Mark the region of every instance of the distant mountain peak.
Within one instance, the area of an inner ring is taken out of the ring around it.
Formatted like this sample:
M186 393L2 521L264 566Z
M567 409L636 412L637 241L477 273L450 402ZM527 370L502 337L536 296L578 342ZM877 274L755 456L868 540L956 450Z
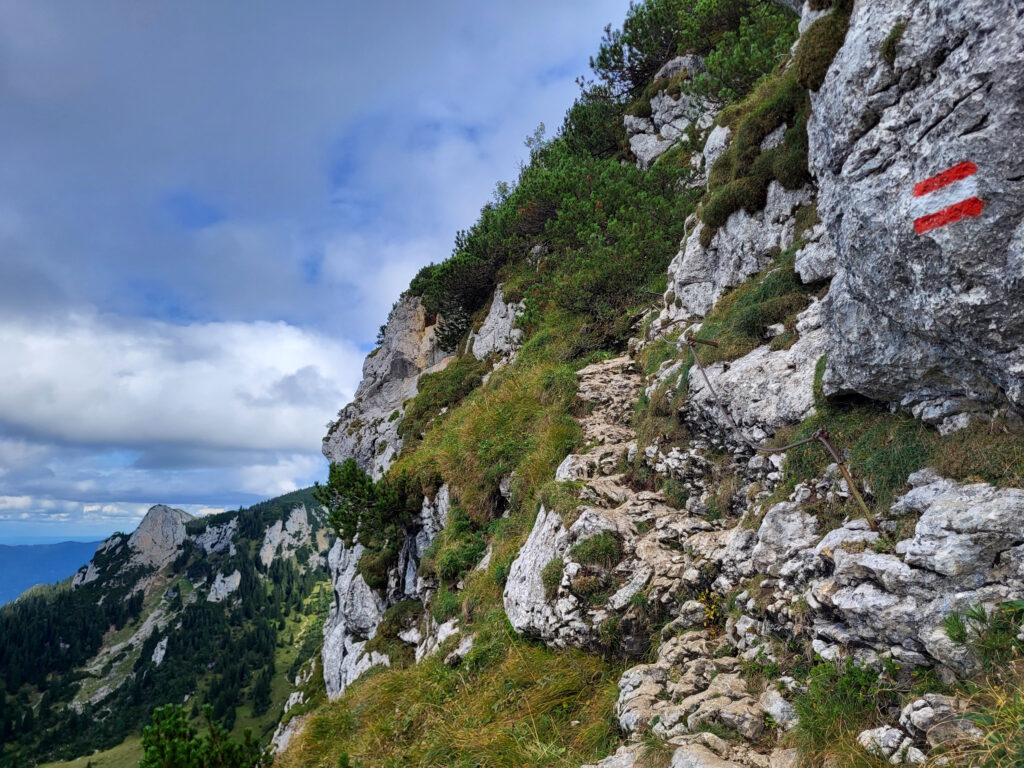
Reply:
M137 528L129 538L128 543L133 552L133 562L138 564L159 567L172 560L187 537L186 523L195 518L183 510L160 504L151 507Z

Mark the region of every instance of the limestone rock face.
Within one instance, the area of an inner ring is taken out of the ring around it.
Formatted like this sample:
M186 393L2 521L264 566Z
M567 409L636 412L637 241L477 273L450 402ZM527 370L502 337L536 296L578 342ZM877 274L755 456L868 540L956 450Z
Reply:
M220 602L224 600L239 588L241 581L241 573L237 569L226 577L222 572L217 574L207 597L207 602Z
M515 327L516 318L525 310L525 302L507 303L504 298L500 283L495 290L489 311L480 329L471 336L470 348L477 359L482 360L493 354L506 361L512 358L521 343L523 334L522 330Z
M311 544L312 538L312 532L307 511L303 504L294 508L285 521L278 520L274 525L267 529L259 554L259 558L264 566L268 568L277 556L293 556L296 551L304 545Z
M713 128L708 135L703 151L704 165L705 172L709 171L715 162L726 151L731 135L731 131L728 127L719 125Z
M328 556L334 593L334 598L328 619L325 623L322 656L324 677L328 696L332 700L338 697L355 678L371 666L373 659L360 662L365 641L373 636L386 607L383 599L367 585L362 576L355 571L364 550L360 544L348 549L340 540L335 543Z
M336 421L331 424L323 441L323 452L328 461L339 462L351 457L376 479L383 475L400 450L401 442L398 433L398 423L406 401L416 394L419 375L440 369L449 361L450 355L439 348L436 339L436 318L428 317L419 298L412 296L403 296L394 307L389 317L381 345L366 358L363 367L363 376L352 403L343 408Z
M185 511L161 505L154 505L147 513L138 527L128 539L128 545L133 552L132 559L133 564L159 568L172 560L187 537L185 522L195 519Z
M979 604L991 607L1024 594L1024 489L996 489L984 483L965 485L941 478L926 470L911 476L912 490L892 506L891 516L920 515L913 537L898 542L893 553L835 550L832 576L814 581L806 596L814 618L813 631L820 644L833 644L891 654L896 658L913 664L938 664L959 675L972 671L974 662L962 647L950 642L942 623L949 613Z
M809 203L814 195L810 187L791 192L774 181L769 185L766 207L760 212L750 214L743 210L735 212L717 232L707 248L701 246L700 237L703 223L699 223L683 244L682 248L669 265L669 284L659 324L662 329L706 314L728 288L741 284L749 277L765 269L779 249L786 250L793 242L795 226L794 212L798 207Z
M684 93L675 98L664 91L659 91L650 101L651 117L639 117L628 115L623 120L629 139L630 148L637 160L637 166L642 170L646 170L663 154L669 150L692 124L701 130L710 127L713 117L713 111L703 99ZM663 66L658 77L674 77L685 71L691 74L703 70L703 61L697 56L688 55L675 58Z
M951 428L964 424L950 419L983 403L1010 403L1024 409L1024 312L1019 311L1024 282L1024 80L1019 63L1024 59L1024 8L1017 2L981 0L902 0L855 3L848 35L813 102L809 126L810 164L820 187L818 209L838 256L826 319L829 335L826 392L855 391L876 399L900 403L928 421ZM972 197L983 202L980 214L929 229L924 218ZM905 24L891 63L879 51L898 24ZM927 186L916 186L954 167L967 177L943 186L942 177Z
M193 538L194 543L201 548L207 555L227 551L231 554L235 553L234 540L238 523L237 518L233 518L225 524L207 526L202 532Z
M765 345L734 361L706 366L704 370L718 396L717 402L697 366L691 367L689 374L689 397L683 408L683 419L698 432L715 436L720 443L745 447L722 412L723 406L750 441L759 444L781 427L801 422L814 412L813 388L816 366L825 348L825 330L821 327L822 302L815 302L799 315L796 328L800 338L788 349L773 351Z

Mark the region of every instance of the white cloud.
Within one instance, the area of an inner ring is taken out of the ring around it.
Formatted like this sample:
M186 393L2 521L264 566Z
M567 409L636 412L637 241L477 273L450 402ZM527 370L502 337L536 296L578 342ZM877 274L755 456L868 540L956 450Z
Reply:
M351 397L358 382L363 354L353 345L283 323L199 323L184 325L76 314L54 322L0 319L0 420L11 432L68 445L106 444L125 447L175 444L216 448L308 452L317 448L326 422Z

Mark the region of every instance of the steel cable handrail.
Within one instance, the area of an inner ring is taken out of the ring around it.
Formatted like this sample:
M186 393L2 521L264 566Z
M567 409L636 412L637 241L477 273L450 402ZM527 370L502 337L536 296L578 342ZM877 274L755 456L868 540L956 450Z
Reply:
M715 403L741 441L757 453L766 454L783 453L793 448L816 442L822 445L831 455L847 483L851 493L860 507L872 531L878 532L878 525L868 506L861 495L851 474L840 454L831 443L829 433L823 429L819 429L811 436L781 447L759 446L749 439L740 428L720 399L705 370L699 359L695 345L698 343L717 348L718 343L710 340L693 338L684 333L683 341L692 353L695 363Z

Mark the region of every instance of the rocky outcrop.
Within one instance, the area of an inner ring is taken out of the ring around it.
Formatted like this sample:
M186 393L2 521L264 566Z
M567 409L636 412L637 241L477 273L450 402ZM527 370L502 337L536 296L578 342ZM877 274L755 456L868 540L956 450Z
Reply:
M759 444L783 426L797 424L814 412L813 390L816 367L825 347L825 332L821 325L822 302L814 302L798 316L796 326L799 338L790 348L774 351L765 345L734 361L707 365L704 370L718 398L713 395L699 369L694 365L689 372L689 396L683 408L683 418L695 431L716 444L742 448L747 447L722 412L724 407L749 441Z
M967 651L950 640L942 623L947 615L972 605L990 606L1024 596L1024 489L996 489L985 483L963 485L941 478L929 471L920 471L911 477L912 490L894 504L888 516L894 520L910 515L919 516L912 537L898 542L892 552L850 551L838 547L833 553L834 570L830 577L816 580L806 592L819 652L834 649L862 649L913 665L936 665L948 675L972 672L974 661Z
M664 297L665 305L657 321L656 330L664 333L669 327L705 316L728 288L739 285L749 277L765 269L780 250L789 248L794 239L796 209L811 202L814 194L810 187L791 192L774 181L769 185L766 207L753 215L743 210L735 212L715 234L707 248L701 244L701 234L704 224L699 223L683 244L682 248L669 265L669 285Z
M308 513L304 505L299 505L293 509L286 520L278 520L266 531L259 553L259 558L264 567L268 567L276 557L292 557L302 546L312 546L312 531Z
M433 499L425 498L420 511L407 532L399 557L397 567L389 574L388 593L390 602L394 603L404 599L420 599L425 601L436 587L434 582L419 575L419 565L424 555L437 536L444 528L447 522L450 505L450 489L446 483L439 488Z
M478 331L471 333L467 347L478 360L484 360L493 354L503 362L510 362L522 341L523 331L515 326L516 321L525 309L525 302L510 303L506 302L503 293L503 287L500 283L495 290L488 313Z
M136 530L131 535L128 540L128 545L132 552L131 563L135 565L157 568L164 566L174 558L187 537L185 522L195 519L183 510L168 507L164 505L156 505L151 507Z
M362 575L357 572L357 565L364 550L360 544L347 549L339 539L330 551L328 558L334 594L329 616L324 626L324 642L321 655L327 695L332 700L338 697L351 682L368 669L388 660L379 654L369 654L364 659L363 649L367 640L372 638L386 607L385 600L367 585Z
M328 697L334 699L341 695L347 686L372 667L390 664L390 658L382 653L365 650L366 643L375 636L379 624L387 608L405 600L415 599L426 603L436 587L433 581L419 575L419 565L424 554L446 524L450 505L449 486L441 485L433 499L425 498L419 514L409 523L397 562L388 572L387 587L382 594L371 588L356 568L365 549L358 543L347 548L341 540L337 541L328 555L334 598L329 616L324 626L324 643L321 655ZM417 630L403 640L414 646L421 645L432 636L429 627L425 634ZM433 651L442 642L435 637Z
M216 603L224 600L239 588L241 581L241 573L237 569L230 574L226 576L222 573L217 574L208 594L207 601Z
M328 461L339 462L352 458L376 479L383 475L400 450L401 440L398 434L398 424L406 401L416 395L419 375L440 369L449 361L451 355L439 348L436 339L437 318L428 316L419 297L405 295L394 306L385 328L381 345L367 356L363 366L363 377L352 402L340 412L337 420L331 423L323 442L323 452Z
M193 542L202 549L205 554L217 554L227 551L231 556L235 554L234 538L237 532L238 518L233 518L226 523L219 525L209 525L199 534L191 538Z
M824 225L819 222L801 235L805 243L795 254L795 269L803 283L815 283L834 277L837 267L837 258L835 249L830 239L827 235Z
M645 171L663 154L669 150L693 125L702 131L711 125L713 111L703 99L686 93L672 95L661 89L650 101L650 117L628 115L624 118L630 149L636 158L638 167ZM703 61L697 56L688 55L674 58L661 69L655 79L686 77L703 70Z
M953 429L966 421L956 415L1001 403L1024 409L1024 314L1020 310L1024 273L1024 83L1018 74L1024 54L1024 12L1018 2L903 0L885 3L855 2L847 36L819 92L812 95L813 112L809 123L810 163L820 187L818 210L838 255L826 318L829 335L826 392L852 391L905 406L924 419Z

